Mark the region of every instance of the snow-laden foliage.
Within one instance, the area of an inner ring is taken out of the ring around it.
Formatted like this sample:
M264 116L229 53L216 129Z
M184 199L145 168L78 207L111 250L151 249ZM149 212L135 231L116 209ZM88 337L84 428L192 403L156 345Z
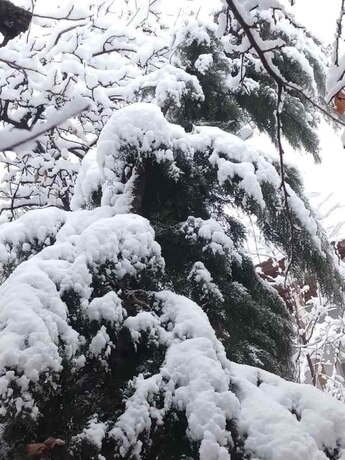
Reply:
M127 212L131 210L151 217L152 210L145 209L145 193L146 181L155 177L153 164L161 164L166 178L177 184L185 181L186 174L194 176L204 176L223 198L223 204L240 206L246 211L257 215L261 227L266 237L277 240L277 233L280 245L286 233L286 220L283 191L276 157L248 145L238 137L217 128L199 127L189 134L179 127L168 123L159 109L153 104L142 104L138 103L115 112L102 132L98 144L98 159L92 151L85 157L76 186L76 192L72 201L72 208L87 207L92 201L92 197L102 196L101 205L112 205L119 212ZM306 205L298 183L295 171L291 169L288 173L288 202L302 245L296 240L294 258L302 266L310 263L317 275L320 266L325 260L319 251L327 251L324 238L312 213ZM338 276L336 268L330 273L320 272L320 282L325 290ZM211 193L208 197L209 205L214 205L217 200ZM180 210L180 216L192 208L190 203L185 211ZM331 256L326 263L331 267L334 263ZM101 170L97 171L96 160L98 160ZM190 225L199 225L195 220ZM308 239L307 248L304 242Z
M90 304L92 274L111 269L115 277L120 280L126 277L137 276L143 269L159 270L163 265L158 246L153 237L153 232L146 221L138 216L111 216L112 210L104 208L103 212L107 217L101 218L100 213L89 211L94 216L84 216L83 229L73 228L71 234L57 231L54 244L41 250L38 254L21 264L1 287L2 293L1 322L4 327L1 332L1 369L16 368L21 378L18 380L12 371L6 372L1 378L2 398L5 400L12 396L11 383L18 385L24 398L22 403L20 395L15 401L17 408L28 407L32 404L27 393L29 382L38 382L40 375L51 370L59 372L62 358L59 353L59 346L62 356L68 359L74 356L77 350L85 338L81 339L70 323L74 314L76 322L78 315L91 319L102 319L104 310L105 318L112 323L122 319L121 302L119 301L120 312L116 312L114 301L115 295L110 299L111 309L98 302L95 297ZM74 312L66 310L66 306L62 299L73 294L77 297L80 304ZM74 224L67 217L63 230ZM38 230L44 232L43 224ZM91 349L95 337L90 344Z
M2 209L13 221L0 225L0 379L1 455L5 458L24 458L25 444L47 440L51 436L64 440L64 454L83 459L137 459L268 460L345 458L345 409L336 401L310 387L289 383L266 370L293 379L292 346L293 327L289 311L272 287L259 278L243 246L245 226L232 215L235 209L254 217L263 235L288 255L290 267L296 274L314 273L323 295L333 302L342 301L342 279L327 241L305 198L298 172L282 162L282 135L295 147L304 146L317 157L316 116L312 99L323 92L323 56L312 37L305 35L279 1L229 1L216 7L216 17L187 13L186 7L171 16L174 5L153 0L143 7L135 1L86 1L74 7L68 0L49 12L37 1L29 32L0 48L1 144L6 171L2 191ZM269 153L243 141L240 134L252 120L275 140L279 155Z
M100 272L104 277L117 282L146 270L161 270L163 266L159 248L153 239L153 233L145 219L130 214L113 216L111 208L103 208L103 215L88 210L73 223L75 216L65 213L65 224L55 232L56 243L42 250L17 268L1 289L1 322L8 325L1 331L2 367L8 369L0 380L4 407L14 405L13 410L17 413L28 411L35 417L40 417L36 404L41 405L44 388L54 383L47 376L52 372L62 372L62 358L71 360L75 384L81 387L80 374L98 356L106 371L110 357L119 359L116 353L126 352L119 343L119 329L128 330L138 353L142 352L145 341L162 353L162 362L158 373L143 371L129 385L129 397L121 411L102 423L103 414L99 412L96 418L91 414L83 431L74 435L72 443L77 451L84 440L95 456L102 448L103 442L114 443L114 452L122 457L128 454L141 458L151 458L147 438L152 429L158 433L166 423L175 423L172 413L185 414L185 428L191 443L191 452L199 452L200 459L231 458L228 452L244 452L265 459L278 459L285 455L298 459L326 458L319 451L333 452L345 446L344 432L345 410L326 396L313 395L310 388L288 383L263 371L230 363L205 314L194 302L167 291L152 294L152 304L142 306L138 312L127 313L120 298L113 292L92 299L91 273ZM34 211L32 224L41 223L40 232L44 235L45 211ZM67 297L73 292L78 298L78 305L66 311ZM34 387L39 399L35 402L29 397ZM95 325L96 320L100 327L91 335L89 328ZM107 270L113 272L111 277L105 277ZM55 211L58 223L61 212ZM266 438L272 439L272 445L267 444ZM54 397L46 405L54 404ZM77 331L82 323L83 331ZM69 390L61 387L63 393Z
M267 132L276 143L277 139L274 110L281 110L276 106L280 103L285 106L282 112L283 133L294 148L304 148L317 158L318 138L315 130L319 116L314 103L318 104L324 95L325 89L326 57L320 43L315 40L302 25L298 24L289 10L289 1L275 1L259 2L230 0L225 2L229 10L220 15L217 33L221 38L227 56L231 56L231 72L226 81L227 86L235 93L238 103L248 111L260 130ZM285 91L283 100L279 101L278 89L281 84Z
M89 320L102 318L107 322L95 334L90 343L85 336L79 346L68 351L72 356L79 355L73 359L74 391L80 391L83 385L80 374L97 355L106 373L109 358L118 359L125 352L124 345L119 343L119 330L128 331L141 361L145 356L144 347L151 347L160 351L162 362L158 372L149 371L142 361L143 370L129 382L128 398L121 408L106 408L110 419L98 408L96 415L91 412L96 407L88 407L89 415L82 430L74 435L71 444L75 452L80 452L83 458L96 458L98 451L109 456L111 445L116 458L150 458L157 454L159 458L177 458L183 454L197 456L200 460L242 458L281 459L289 458L299 460L325 459L334 454L341 458L345 449L344 427L345 423L345 409L329 396L307 386L290 383L261 370L229 362L204 312L192 301L167 291L152 293L153 305L127 317L116 295L93 299L86 308L87 301L83 301L81 315ZM15 388L20 385L24 396L15 398L15 411L34 410L29 397L30 380L35 382L34 365L43 366L42 359L55 356L43 347L45 336L39 336L40 346L32 358L30 372L26 372L14 386L14 374L8 371L6 376ZM168 428L181 433L182 438L161 444L160 437ZM137 233L146 225L142 218L135 220ZM46 404L45 410L56 403L54 394ZM26 331L35 322L34 317L26 319ZM28 340L34 341L38 334L32 330ZM95 401L84 402L84 407L93 406ZM114 384L119 376L109 374ZM117 342L112 342L108 334L117 337ZM130 227L132 216L126 216ZM49 323L46 316L41 325ZM66 396L68 388L60 389ZM21 355L21 362L25 363L25 356ZM32 415L40 416L36 409ZM56 362L55 371L60 367ZM122 350L115 352L120 345Z
M6 127L7 137L18 140L18 130L34 130L48 122L46 132L30 143L16 148L16 156L6 152L0 157L6 169L1 188L1 211L13 218L28 208L51 205L69 209L80 161L95 144L100 132L115 109L136 101L150 101L161 107L168 119L191 129L194 123L211 124L235 132L251 119L275 140L277 93L276 87L231 11L222 12L214 23L210 5L200 22L188 14L188 4L176 11L168 2L152 2L141 8L135 1L105 2L88 0L77 6L66 0L60 5L53 5L48 10L43 1L36 2L32 24L27 34L13 40L0 50L0 82L1 94L0 119ZM277 2L252 7L250 1L240 6L272 69L290 85L284 98L283 133L295 148L304 147L317 158L316 123L319 113L303 96L303 92L317 101L323 93L325 67L323 54L318 43L304 31ZM81 97L88 108L78 115L55 123L57 111L80 102ZM222 6L215 3L214 8L218 15ZM199 2L195 2L194 11L198 12Z
M177 102L183 94L193 91L192 99L202 99L202 91L196 77L188 74L181 69L168 65L172 46L172 35L161 29L160 14L154 2L143 11L132 2L103 2L85 1L80 5L52 5L49 14L40 1L36 9L40 18L34 19L28 35L11 42L5 47L0 49L0 78L1 96L0 119L7 127L2 134L10 139L18 139L18 130L32 130L48 120L53 126L32 143L17 149L16 157L6 154L1 157L7 172L3 180L1 195L3 199L2 210L10 210L12 215L17 215L17 209L49 205L55 205L68 210L79 162L95 143L100 132L114 109L125 103L148 97L160 106ZM55 109L61 109L82 98L89 108L76 118L69 118L55 123Z
M179 217L175 237L195 250L178 263L186 266L185 288L172 272L173 262L168 252L166 263L161 254L167 251L162 218L155 217L154 174L164 174L166 186L178 187L188 173L188 180L203 175L214 185L207 196L211 208L213 190L230 198L238 193L243 207L270 215L265 187L270 186L279 198L280 181L273 157L248 146L238 137L215 128L203 127L191 134L167 122L159 108L153 104L138 103L114 112L100 135L96 156L92 150L85 158L77 183L72 212L51 208L29 212L17 220L0 226L2 272L5 281L0 288L1 354L1 396L5 438L9 444L25 434L27 423L44 438L53 428L47 419L53 410L54 425L61 427L59 437L66 439L74 453L88 459L98 454L150 458L157 448L163 459L165 450L160 443L168 426L183 433L184 444L171 447L201 458L229 458L232 452L245 458L246 453L274 459L290 446L275 434L278 426L258 419L255 394L266 379L274 385L288 385L253 368L249 377L226 359L225 350L231 356L240 319L229 306L230 298L249 307L253 288L257 293L262 289L266 297L273 295L276 311L266 309L266 320L272 321L257 335L236 344L248 361L271 366L280 355L273 349L286 347L279 337L279 330L290 333L277 297L267 291L252 272L250 286L241 277L249 267L236 238L215 217L203 218L187 214L195 208L188 202L184 210L176 195ZM271 417L297 427L305 406L299 391L292 386L287 391L297 391L287 402L273 399ZM300 446L302 459L308 453L337 449L342 442L339 438L319 440L306 421L306 434L301 434L299 428L290 428ZM317 251L321 243L317 224L301 199L291 188L291 208ZM261 426L270 427L272 437L279 447L270 449L261 440ZM155 241L154 232L146 218L130 213L133 209L152 218L162 247ZM225 267L226 278L210 275L214 265ZM199 300L205 312L192 300L172 292L179 287L181 292ZM83 401L90 385L96 385L89 401ZM333 414L328 414L325 423L334 423ZM171 222L175 209L166 207ZM11 420L16 420L16 433L11 430ZM156 291L168 285L172 290ZM66 406L73 394L75 400ZM82 404L82 413L76 408Z

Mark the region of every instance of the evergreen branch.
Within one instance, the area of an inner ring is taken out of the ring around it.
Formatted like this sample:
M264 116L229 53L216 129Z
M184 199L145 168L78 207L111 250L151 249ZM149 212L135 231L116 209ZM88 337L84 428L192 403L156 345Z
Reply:
M290 254L289 259L285 273L285 277L284 286L286 287L288 274L293 263L294 249L294 225L288 200L289 196L286 185L284 167L284 151L282 143L282 132L281 109L283 91L285 87L292 87L285 80L273 67L267 58L265 53L255 39L252 29L247 23L240 12L235 3L236 0L227 0L228 5L234 16L241 26L246 34L251 45L257 53L265 69L275 82L277 86L278 92L276 115L277 123L277 142L280 164L281 186L284 198L284 203L290 229Z
M309 102L316 108L329 118L340 125L345 126L345 122L336 117L318 103L310 96L309 96L300 88L292 83L288 82L284 78L270 61L267 57L264 50L262 50L255 37L251 26L246 21L240 11L240 9L236 4L236 0L226 0L230 10L233 14L235 18L243 29L252 47L257 54L264 68L270 77L274 80L277 85L281 85L283 88L295 91L302 97Z

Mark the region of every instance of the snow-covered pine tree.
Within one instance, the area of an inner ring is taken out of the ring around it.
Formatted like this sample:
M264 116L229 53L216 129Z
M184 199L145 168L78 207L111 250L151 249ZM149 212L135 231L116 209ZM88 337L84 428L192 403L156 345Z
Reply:
M216 100L211 101L194 73L183 64L189 51L178 42L169 59L170 47L158 53L172 32L163 29L164 42L152 25L160 16L156 6L137 22L139 11L133 9L129 18L126 1L121 11L100 2L96 24L85 48L104 46L102 26L116 17L127 50L132 39L144 47L123 58L123 48L111 50L124 67L109 83L109 91L120 92L120 105L109 108L103 121L103 110L83 112L77 120L91 120L98 128L92 132L95 148L89 148L80 167L69 211L55 207L34 210L0 227L0 256L1 268L0 309L2 454L4 458L23 458L26 443L42 442L51 435L66 442L62 455L85 459L123 458L160 459L244 460L248 458L277 459L341 458L345 448L345 410L332 399L310 387L289 383L265 371L269 370L287 377L292 376L290 353L292 328L288 312L276 293L256 276L253 265L241 247L245 229L230 213L235 206L256 217L264 234L290 254L294 269L315 271L322 290L332 298L341 298L341 280L320 228L305 202L298 174L292 168L285 169L284 196L278 158L248 145L238 137L213 125L224 122L225 115L218 116ZM191 121L205 125L186 130L178 124L187 94L196 103L204 98L205 104ZM234 122L239 128L250 110L243 111L235 97L226 93ZM209 29L216 31L218 26L191 24L210 47ZM136 52L144 70L127 76ZM173 43L186 32L183 17L176 25ZM206 76L211 60L203 54L197 66ZM147 65L143 55L158 57L153 66ZM6 143L12 134L16 141L19 132L6 129ZM229 63L226 59L214 72L224 71ZM49 123L51 115L45 105L42 115ZM266 1L261 9L273 15ZM244 364L253 364L266 370L248 367ZM56 125L50 135L57 136ZM98 73L105 76L108 67Z

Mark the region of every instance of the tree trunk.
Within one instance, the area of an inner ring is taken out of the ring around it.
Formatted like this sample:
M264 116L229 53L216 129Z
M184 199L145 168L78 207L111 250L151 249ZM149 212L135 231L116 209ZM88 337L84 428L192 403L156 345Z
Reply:
M143 211L143 201L147 185L150 166L147 161L137 164L134 169L133 172L136 176L133 187L133 191L132 212L134 213L142 215Z

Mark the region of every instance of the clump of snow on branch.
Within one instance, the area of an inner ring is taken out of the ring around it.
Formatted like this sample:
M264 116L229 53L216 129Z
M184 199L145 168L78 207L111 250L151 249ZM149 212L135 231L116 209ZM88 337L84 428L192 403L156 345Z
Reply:
M202 293L201 298L211 295L215 297L219 302L223 302L224 298L221 292L217 286L213 281L211 274L202 262L196 262L193 266L191 271L188 276L188 279L194 281L200 288Z
M119 212L127 212L131 209L133 185L136 175L135 167L129 180L124 183L123 176L129 162L150 159L157 163L166 163L169 167L169 174L177 181L181 173L178 163L178 156L182 153L192 166L197 160L197 152L209 152L207 168L211 169L215 168L220 186L239 179L238 186L243 189L247 197L254 198L263 209L265 205L262 189L263 184L270 184L281 197L281 179L279 173L274 165L276 158L249 145L237 136L225 132L217 128L203 127L197 128L194 133L186 133L181 127L168 123L159 108L153 104L137 103L119 110L113 114L99 138L97 159L102 177L102 204L116 206ZM319 249L320 243L317 233L317 226L311 213L305 206L301 198L289 187L289 205L296 216L307 230ZM83 172L78 187L82 194L76 193L74 202L87 203L91 197L84 194L83 189L93 187L88 182L83 186L82 178L88 174ZM94 165L90 166L91 157L83 168L92 168L93 174L98 178Z
M94 299L88 306L88 300L91 294L92 272L110 263L118 279L128 276L136 276L145 269L161 270L163 266L159 245L154 241L153 231L146 220L137 215L99 218L88 226L78 235L78 230L61 241L43 249L39 253L20 265L0 288L0 321L3 326L0 333L1 353L1 394L4 401L10 396L10 384L15 382L26 395L29 382L38 382L40 374L46 372L58 372L61 368L61 361L63 357L70 359L77 353L81 343L78 332L69 324L69 312L62 298L64 294L73 291L80 299L85 318L103 317L112 321L122 321L124 315L119 311L120 305L116 296L110 296L106 299ZM98 337L92 340L90 351L94 354L99 352L106 337L105 331L101 330ZM113 302L113 312L109 312L109 302ZM10 368L16 370L17 378L12 371L5 371Z
M224 255L231 257L233 250L233 243L230 237L226 235L223 229L219 223L212 219L204 220L190 216L186 222L182 226L182 230L185 234L185 238L193 242L201 241L204 243L203 250L209 250L214 254Z
M231 458L229 452L233 442L231 434L227 429L227 421L236 420L240 435L244 436L244 448L247 453L265 460L274 460L289 458L299 460L327 459L322 450L339 449L339 454L345 453L345 441L343 429L345 422L345 410L337 401L309 386L290 383L261 370L231 363L226 358L222 345L218 342L205 314L196 304L185 298L166 291L156 295L162 306L162 313L158 320L154 317L155 328L160 339L167 347L166 357L160 373L149 377L139 376L132 383L136 391L127 401L125 410L109 434L121 443L120 454L125 455L129 453L139 458L142 445L140 439L142 434L149 431L153 423L162 424L167 411L173 407L186 411L188 423L188 434L191 440L200 442L199 456L201 460ZM156 405L162 394L164 398L164 405ZM230 383L236 387L236 393L230 392ZM171 324L169 330L165 329L164 324Z

